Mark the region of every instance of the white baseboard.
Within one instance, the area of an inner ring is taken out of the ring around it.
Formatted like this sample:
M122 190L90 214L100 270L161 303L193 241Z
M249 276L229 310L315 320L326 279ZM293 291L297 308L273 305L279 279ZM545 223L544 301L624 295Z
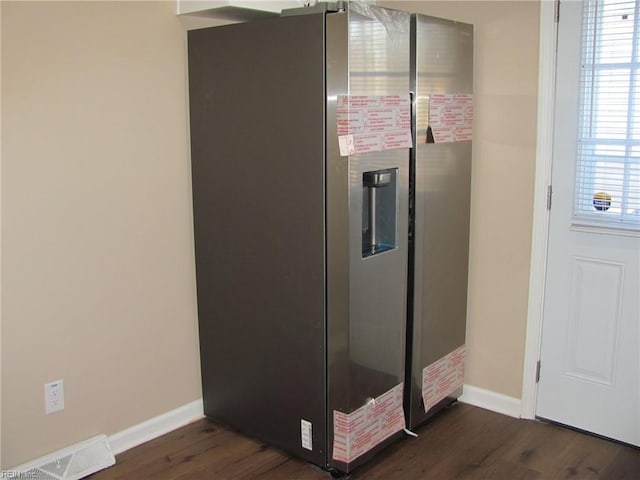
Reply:
M179 428L203 417L203 403L202 398L133 426L129 428L109 436L108 440L114 454L118 454Z
M495 412L517 418L520 418L521 410L521 400L516 398L505 395L470 385L465 384L463 387L463 394L459 399L459 401Z
M16 476L18 472L26 472L61 458L82 452L85 447L90 446L99 441L103 441L110 457L103 461L96 463L96 470L113 464L113 456L179 428L203 417L203 400L199 399L107 437L102 435L71 446L11 469L0 471L0 478L24 478Z

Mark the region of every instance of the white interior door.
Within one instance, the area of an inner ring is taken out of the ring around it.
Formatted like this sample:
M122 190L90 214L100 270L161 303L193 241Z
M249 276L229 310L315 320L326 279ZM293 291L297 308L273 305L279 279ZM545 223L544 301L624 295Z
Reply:
M635 445L640 445L640 240L636 231L596 226L578 225L574 212L574 186L576 173L577 127L579 120L581 49L583 1L562 1L560 8L557 66L554 147L552 180L553 190L549 232L549 243L538 391L536 411L537 416ZM620 14L620 20L637 22L638 5L629 12ZM637 175L627 179L633 192L640 189ZM634 36L634 55L638 58L640 38ZM637 155L640 145L632 144L627 154ZM640 164L636 157L631 167L640 170ZM632 114L624 122L635 122ZM612 106L611 114L621 121ZM594 215L601 213L594 206ZM639 212L628 209L633 216Z

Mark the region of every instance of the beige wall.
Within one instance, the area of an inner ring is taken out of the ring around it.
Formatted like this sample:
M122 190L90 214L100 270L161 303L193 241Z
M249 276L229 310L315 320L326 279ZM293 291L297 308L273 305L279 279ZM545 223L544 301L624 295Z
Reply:
M170 2L74 2L62 3L2 2L2 428L3 466L8 468L100 433L112 434L201 397L196 322L186 98L185 34ZM43 384L62 378L65 383L65 412L45 416Z
M427 1L417 2L395 1L377 2L386 6L475 24L474 74L475 78L475 108L473 158L467 341L467 369L465 383L517 398L521 398L533 205L533 190L535 161L539 8L538 1Z
M112 434L200 397L189 177L184 31L173 13L173 1L160 3L71 2L63 3L2 2L2 396L2 466L10 467L100 433ZM391 6L476 24L476 116L474 150L468 338L468 384L520 398L528 284L534 165L538 27L538 2L383 2ZM43 383L64 378L66 411L48 416L44 415Z

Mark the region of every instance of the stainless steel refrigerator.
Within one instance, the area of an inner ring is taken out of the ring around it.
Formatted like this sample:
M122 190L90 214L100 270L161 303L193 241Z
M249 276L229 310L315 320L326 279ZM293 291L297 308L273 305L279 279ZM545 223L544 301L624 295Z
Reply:
M411 134L411 14L353 2L336 2L290 11L276 18L188 32L191 149L197 288L204 412L209 417L327 469L348 473L404 433L406 408L415 395L412 370L439 353L413 337L433 332L407 319L420 309L412 304L425 285L412 286L415 267L409 264L410 243L412 260L421 258L419 238L428 214L418 220L425 194L419 185L421 170L410 166L413 141L421 135ZM435 167L449 161L446 146L436 154ZM418 215L409 236L410 210ZM415 195L409 196L410 174L415 180ZM421 356L419 360L406 359L407 352ZM466 293L466 276L457 280ZM452 265L462 262L456 251Z
M197 286L204 409L206 415L319 465L347 473L401 433L404 423L402 407L406 311L409 147L357 155L340 155L338 133L339 102L361 96L376 99L387 96L408 98L410 14L355 3L339 11L323 4L283 17L193 31L188 33L190 116Z

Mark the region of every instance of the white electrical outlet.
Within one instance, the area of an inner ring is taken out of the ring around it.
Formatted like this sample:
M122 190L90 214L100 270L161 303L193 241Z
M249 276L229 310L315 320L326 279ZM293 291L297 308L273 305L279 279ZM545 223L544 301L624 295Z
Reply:
M64 395L63 380L59 380L54 382L48 383L44 385L45 395L45 408L46 414L50 414L59 411L64 410Z

